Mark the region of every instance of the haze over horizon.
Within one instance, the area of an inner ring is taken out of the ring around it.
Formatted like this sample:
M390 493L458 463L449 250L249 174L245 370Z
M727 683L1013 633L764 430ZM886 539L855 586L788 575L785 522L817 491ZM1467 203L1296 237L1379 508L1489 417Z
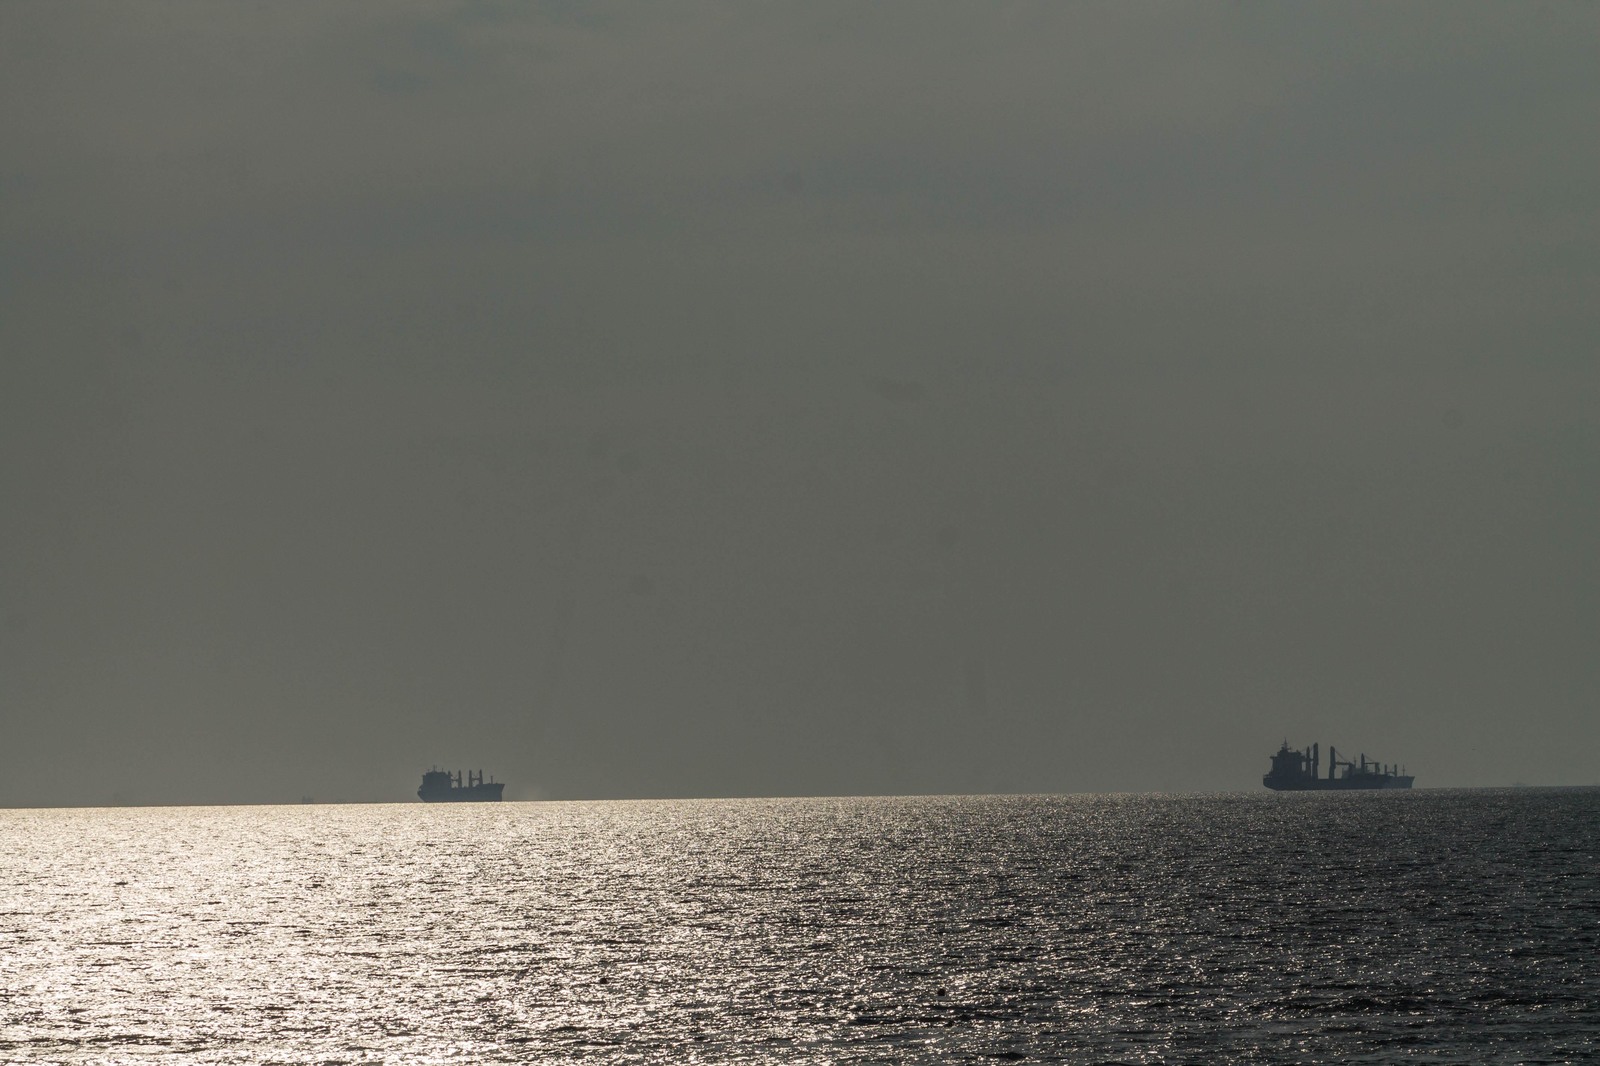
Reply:
M622 6L563 4L150 5L6 4L0 16L0 806L411 799L425 767L485 768L521 798L1252 789L1281 739L1406 763L1421 787L1600 781L1600 138L1599 7L1578 4Z

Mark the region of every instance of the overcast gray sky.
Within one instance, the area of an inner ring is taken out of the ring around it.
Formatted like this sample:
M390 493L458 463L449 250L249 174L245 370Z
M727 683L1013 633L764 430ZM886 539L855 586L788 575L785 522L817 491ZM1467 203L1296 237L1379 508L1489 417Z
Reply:
M1450 4L121 4L5 3L0 26L0 804L409 799L425 766L485 767L514 798L1255 788L1281 738L1407 761L1422 786L1597 782L1600 735L1600 6Z

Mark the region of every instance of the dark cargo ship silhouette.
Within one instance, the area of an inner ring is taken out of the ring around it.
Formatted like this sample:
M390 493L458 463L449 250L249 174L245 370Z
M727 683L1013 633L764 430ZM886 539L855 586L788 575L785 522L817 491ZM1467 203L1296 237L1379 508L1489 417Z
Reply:
M424 773L421 786L418 791L419 798L425 802L501 802L504 784L490 780L486 783L481 770L474 774L468 770L464 784L461 772L451 773L447 771L433 769Z
M1369 761L1364 753L1360 755L1359 762L1338 759L1336 749L1330 746L1327 777L1320 776L1320 753L1317 743L1299 751L1290 749L1285 740L1279 751L1271 757L1272 767L1262 780L1267 788L1283 791L1410 789L1414 779L1404 773L1404 768Z

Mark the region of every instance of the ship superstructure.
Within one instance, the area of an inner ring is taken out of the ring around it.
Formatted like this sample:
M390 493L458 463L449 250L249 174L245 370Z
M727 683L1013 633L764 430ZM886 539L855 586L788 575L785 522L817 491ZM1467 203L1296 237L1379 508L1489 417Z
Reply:
M501 802L504 784L495 782L491 778L486 782L482 771L467 771L463 782L463 773L459 771L453 773L435 768L424 773L421 786L418 791L419 798L425 802Z
M1357 760L1339 759L1335 748L1330 745L1326 777L1322 776L1319 745L1315 743L1303 750L1290 749L1285 740L1278 752L1271 757L1272 768L1263 778L1263 784L1270 789L1284 791L1410 789L1414 778L1406 774L1404 767L1370 761L1363 752Z

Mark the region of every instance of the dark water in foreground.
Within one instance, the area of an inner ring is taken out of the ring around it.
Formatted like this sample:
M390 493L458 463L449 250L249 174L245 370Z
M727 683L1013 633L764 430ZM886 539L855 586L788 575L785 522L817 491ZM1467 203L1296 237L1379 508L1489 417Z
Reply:
M1600 1059L1600 789L1366 794L874 799L438 806L272 807L0 812L0 1062L985 1062L1570 1062Z

